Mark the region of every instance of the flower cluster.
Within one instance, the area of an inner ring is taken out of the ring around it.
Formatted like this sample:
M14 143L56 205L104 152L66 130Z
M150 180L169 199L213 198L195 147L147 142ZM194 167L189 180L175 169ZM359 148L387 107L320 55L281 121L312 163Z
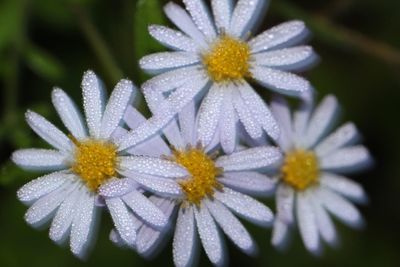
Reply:
M82 84L84 117L63 89L55 88L52 93L52 102L69 134L64 133L40 115L32 111L26 112L26 119L31 128L53 148L49 149L22 149L13 153L12 160L25 169L51 172L24 185L18 192L18 199L30 206L25 216L26 222L35 227L50 223L49 238L60 244L69 240L72 253L81 258L85 257L93 242L101 210L107 211L115 224L109 239L118 246L131 248L144 257L152 256L161 249L169 234L173 231L173 260L176 266L192 266L195 262L199 241L211 263L219 266L227 263L222 232L243 252L252 255L257 252L257 245L239 219L247 220L261 227L273 227L271 243L278 248L284 248L291 229L297 225L306 248L315 255L321 251L321 240L335 246L337 235L329 213L352 227L362 226L362 217L351 201L362 203L368 199L361 186L341 175L365 168L371 160L366 148L358 144L358 131L352 123L348 123L331 132L337 117L338 105L335 96L327 96L315 108L313 89L307 80L290 72L303 70L313 64L316 57L311 47L302 45L308 31L302 21L290 21L271 28L254 37L249 34L266 10L267 0L238 0L235 6L229 0L212 0L210 8L201 0L183 0L187 10L172 2L165 5L165 13L180 31L165 26L151 25L148 30L152 36L173 51L148 55L140 60L141 69L157 75L143 84L142 90L153 116L147 120L132 104L137 92L132 82L123 79L118 83L107 102L102 83L91 70L84 74ZM254 85L276 92L269 106L255 91ZM275 216L272 210L254 198L275 196ZM297 97L300 107L293 112L282 95Z

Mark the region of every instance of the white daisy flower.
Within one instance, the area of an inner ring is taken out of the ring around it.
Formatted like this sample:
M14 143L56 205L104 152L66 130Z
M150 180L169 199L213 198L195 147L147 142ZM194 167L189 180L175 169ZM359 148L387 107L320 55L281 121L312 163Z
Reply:
M161 74L143 84L143 90L151 110L164 116L177 114L192 99L203 99L200 109L198 132L199 140L207 146L215 135L230 141L221 144L227 153L231 153L235 146L236 131L232 131L239 120L242 124L252 138L260 138L265 130L274 140L279 137L279 129L269 109L249 83L249 81L254 81L262 86L286 95L305 97L310 96L312 90L308 81L287 71L301 70L310 65L316 58L312 48L308 46L294 46L303 41L308 31L302 21L290 21L274 27L248 40L249 34L261 17L269 1L263 0L239 0L234 7L231 0L211 0L213 19L203 0L183 0L189 15L183 8L171 2L166 5L164 10L168 18L178 27L179 31L164 26L154 25L149 27L150 34L161 43L175 51L163 52L146 56L140 60L140 67L150 73ZM162 101L166 94L168 101ZM227 128L230 134L225 133Z
M179 115L178 121L174 120L165 128L164 133L171 147L170 147L159 137L154 138L151 152L133 149L128 152L135 154L144 154L155 159L164 158L187 172L184 176L174 175L164 171L167 167L160 163L147 173L135 171L131 173L125 173L126 180L137 182L141 187L154 193L150 198L155 204L161 208L166 216L170 216L173 223L177 217L173 242L173 258L176 266L189 266L194 263L199 234L201 243L208 257L213 264L220 265L224 263L224 243L223 238L220 234L220 228L233 243L246 253L251 254L255 252L256 245L247 231L235 215L262 226L269 226L273 219L273 215L270 209L248 195L253 194L258 195L267 193L275 187L272 180L258 171L277 165L281 158L280 150L271 146L262 146L243 150L227 155L217 156L216 152L217 138L206 147L200 145L196 129L195 104L191 101ZM160 231L144 223L138 233L136 249L141 255L148 256L158 248L161 242L166 240L165 235L167 231ZM127 192L118 188L118 184L108 183L109 191L104 187L104 195L117 197ZM126 245L123 239L118 235L122 232L118 228L110 234L111 240L121 246ZM129 126L134 128L139 114L128 111L125 118ZM148 175L150 171L157 172L159 177L155 178Z
M361 185L341 175L365 168L371 161L370 154L364 146L357 145L358 137L358 132L353 123L347 123L328 135L334 124L338 109L337 99L333 96L326 96L314 111L311 103L305 104L292 115L286 102L280 98L274 99L271 105L272 111L277 119L281 128L281 135L278 143L284 153L284 160L280 168L279 181L276 193L277 214L273 229L272 244L279 248L283 247L286 243L290 228L297 225L305 246L311 253L318 254L322 248L320 239L331 245L335 245L337 241L337 235L329 214L333 215L346 224L353 227L362 226L362 217L357 209L349 200L356 202L363 202L367 197Z
M52 101L62 121L70 133L66 135L39 114L31 111L26 112L26 119L31 128L42 138L54 148L52 149L22 149L13 153L12 160L23 169L43 171L55 171L29 182L17 192L19 200L31 206L25 215L26 222L36 228L52 220L49 233L50 238L57 243L62 243L69 237L71 251L78 257L84 257L93 239L100 209L103 204L98 192L109 180L119 180L120 175L127 165L136 160L140 162L142 168L146 168L148 164L157 164L153 162L146 162L134 156L127 156L122 150L120 144L125 139L116 139L113 134L122 121L123 116L136 91L132 83L128 80L121 80L117 85L111 95L109 101L105 104L105 93L100 81L92 71L87 71L84 75L82 83L83 101L87 128L80 113L73 102L63 90L55 88L52 93ZM113 218L118 217L117 223L124 219L124 227L130 230L128 235L124 236L124 241L132 245L135 241L136 235L134 222L126 211L125 206L129 207L140 219L155 227L162 227L167 224L167 219L157 207L137 190L133 184L126 185L132 192L119 202L108 201L105 203ZM147 133L156 132L157 128L150 131L151 124L142 124L139 130L147 128ZM137 136L146 134L130 133Z

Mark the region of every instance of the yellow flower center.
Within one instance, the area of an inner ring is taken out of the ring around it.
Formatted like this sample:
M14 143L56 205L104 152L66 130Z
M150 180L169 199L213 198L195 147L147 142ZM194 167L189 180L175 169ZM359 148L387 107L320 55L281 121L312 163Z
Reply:
M318 161L316 155L312 151L300 150L295 150L288 153L285 158L284 163L281 169L283 181L297 190L303 190L314 184L318 182L319 178L319 170Z
M117 150L114 144L98 140L89 140L80 142L73 138L71 138L76 146L74 162L72 165L72 171L79 175L89 189L96 192L100 185L108 179L116 175L117 154Z
M185 150L177 150L173 149L173 155L172 160L184 167L190 174L189 179L181 180L179 184L184 192L187 200L189 203L199 205L201 201L204 197L212 197L216 189L222 189L222 185L217 180L217 176L221 173L221 169L215 166L213 159L205 153L202 148L196 148L190 147Z
M220 82L236 80L240 80L246 77L251 77L249 70L250 49L247 43L241 41L233 38L227 35L222 35L212 46L210 51L203 56L203 62L211 78L216 82Z

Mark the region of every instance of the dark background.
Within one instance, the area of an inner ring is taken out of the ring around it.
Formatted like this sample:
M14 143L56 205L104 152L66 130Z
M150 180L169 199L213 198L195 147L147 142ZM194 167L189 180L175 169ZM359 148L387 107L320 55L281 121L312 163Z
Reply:
M137 84L142 83L147 77L138 70L137 60L146 53L164 50L148 36L146 28L149 23L167 23L160 8L166 1L157 0L117 1L71 0L67 1L39 0L1 0L0 5L0 86L1 90L0 157L1 162L0 191L0 267L25 266L169 266L173 265L170 245L154 260L146 261L131 251L115 248L107 238L112 223L107 215L103 213L102 224L96 247L86 262L82 262L73 257L68 248L62 248L52 243L46 230L38 231L27 226L23 219L25 207L16 200L15 191L28 181L41 174L20 171L8 158L13 150L23 147L41 147L46 146L26 125L23 114L28 108L40 113L58 125L59 121L51 104L50 93L53 86L59 86L65 90L76 100L80 100L80 82L83 71L92 69L103 78L109 90L120 78L127 77ZM228 242L231 266L400 266L400 124L398 109L400 105L400 0L273 0L259 31L290 19L303 19L314 33L311 43L322 59L320 64L306 74L318 91L320 97L330 93L337 96L343 107L343 121L353 120L364 135L364 142L370 149L375 159L375 167L369 171L353 177L364 186L370 197L370 203L361 208L368 226L362 231L355 231L336 223L341 239L341 244L337 249L327 248L319 259L307 253L296 233L291 247L284 253L274 250L270 244L271 232L246 224L259 245L259 258L248 258ZM199 266L210 265L203 253Z

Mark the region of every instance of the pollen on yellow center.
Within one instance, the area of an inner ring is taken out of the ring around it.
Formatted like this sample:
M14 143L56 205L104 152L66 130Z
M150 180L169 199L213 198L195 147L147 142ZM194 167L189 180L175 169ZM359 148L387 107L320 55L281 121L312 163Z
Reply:
M173 150L173 155L172 160L184 167L190 174L190 178L180 181L179 183L185 195L188 202L192 204L199 205L201 201L204 197L212 197L216 189L222 189L222 185L218 182L217 177L221 172L221 169L215 166L214 160L204 152L203 148L196 148L190 147L185 150Z
M203 62L210 77L216 82L221 82L239 80L251 76L249 69L250 49L247 43L241 41L227 35L222 35L211 47L210 51L203 56Z
M95 192L104 181L116 175L117 151L116 147L114 144L98 140L88 140L80 142L75 139L72 139L76 146L74 161L71 167L73 172L80 176L90 190Z
M316 155L312 151L300 150L293 150L287 154L285 158L284 163L281 169L283 181L297 190L303 190L314 184L318 182L319 178L319 168L318 161Z

